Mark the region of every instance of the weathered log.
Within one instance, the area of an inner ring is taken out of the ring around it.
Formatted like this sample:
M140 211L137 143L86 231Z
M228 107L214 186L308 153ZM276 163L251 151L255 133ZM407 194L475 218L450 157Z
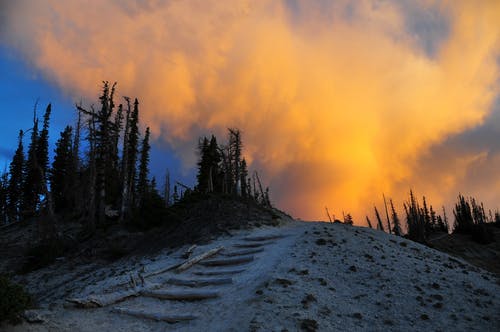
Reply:
M259 253L264 251L264 248L249 248L251 249L247 249L230 252L223 252L222 255L225 256L231 257L238 256L243 256L251 254Z
M202 262L199 264L206 266L219 266L236 265L246 263L254 260L254 256L244 256L240 257L227 258L219 259L215 259Z
M211 276L226 275L230 275L240 273L245 271L245 269L239 269L237 270L228 270L210 271L202 271L194 272L195 275L204 276Z
M268 235L266 236L259 236L247 237L243 238L243 240L248 241L262 241L273 240L283 238L286 236L282 235Z
M188 269L195 264L209 257L213 256L219 252L224 248L223 246L219 246L199 255L192 258L188 260L187 261L176 268L176 272L182 272Z
M86 298L74 298L68 299L65 301L72 303L79 308L91 308L102 307L123 301L131 297L139 296L141 289L134 288L132 289L105 294L97 295L93 295Z
M262 247L266 245L272 244L276 243L273 241L269 241L267 242L249 243L238 243L233 245L234 247L241 248L253 248Z
M195 244L191 246L190 246L182 256L183 259L187 259L191 257L191 256L194 251L194 249L198 246Z
M219 296L219 292L208 290L185 291L187 290L173 290L163 291L165 290L157 291L146 290L140 293L142 296L151 297L161 299L169 300L190 301L197 301L206 299L215 298Z
M171 278L166 281L167 285L168 284L180 286L193 287L201 287L213 285L217 285L230 284L232 283L232 278L222 278L200 279L191 279L189 280L185 279L181 279Z
M129 315L135 317L154 320L157 321L162 321L170 323L175 323L183 321L188 321L196 319L197 317L193 315L170 314L164 313L147 312L143 311L117 307L112 309L112 312L116 313Z

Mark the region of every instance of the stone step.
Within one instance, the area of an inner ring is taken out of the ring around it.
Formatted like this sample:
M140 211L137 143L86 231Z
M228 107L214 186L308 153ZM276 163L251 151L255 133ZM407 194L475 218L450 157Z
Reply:
M231 251L221 253L221 255L229 257L239 256L243 256L251 254L259 253L264 251L264 248L249 248L251 249L246 249L234 251L231 252Z
M254 256L242 256L240 257L225 258L217 259L213 259L200 262L199 264L205 266L220 266L237 265L242 264L253 261L254 260Z
M195 275L204 276L210 276L225 275L229 275L241 273L247 271L244 269L239 269L237 270L229 270L209 271L202 271L194 272Z
M219 297L219 293L217 291L209 290L149 290L141 292L142 296L155 298L159 299L179 301L197 301Z
M151 312L140 310L124 308L116 307L111 310L112 312L120 314L124 314L129 315L135 317L153 320L158 321L162 321L170 323L176 323L184 321L188 321L193 320L198 317L193 315L187 314L175 314L155 312Z
M267 241L269 242L264 242L246 243L237 243L233 245L233 247L240 248L257 248L276 243L273 241Z
M283 235L268 235L266 236L258 236L246 237L242 239L245 241L253 241L257 242L264 241L280 239L286 237Z
M179 286L194 287L192 288L210 286L214 285L218 285L231 284L232 282L232 278L221 278L199 279L183 279L171 278L166 281L167 285L168 284Z

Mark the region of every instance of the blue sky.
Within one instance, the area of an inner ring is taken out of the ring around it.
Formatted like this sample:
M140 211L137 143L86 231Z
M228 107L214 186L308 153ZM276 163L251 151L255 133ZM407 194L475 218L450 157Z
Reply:
M53 144L56 139L57 134L68 124L73 121L69 112L63 112L62 109L68 109L72 107L72 102L61 95L56 88L41 78L41 76L32 70L27 68L20 59L16 58L14 53L0 46L0 70L1 74L0 79L0 111L2 115L2 120L0 123L0 167L2 168L9 163L17 144L17 137L20 129L26 130L30 128L32 123L34 106L38 99L38 113L43 114L48 103L53 103L53 113L51 131L51 143Z
M49 102L52 103L52 111L50 133L51 155L55 147L55 143L65 126L74 124L76 117L74 110L75 101L67 97L55 86L50 82L44 79L42 74L29 66L8 49L0 45L0 97L0 113L2 117L0 124L0 172L8 167L16 147L19 130L26 130L31 127L35 103L38 101L37 112L40 118ZM165 144L159 145L153 143L151 157L151 176L155 176L161 190L167 168L171 171L172 181L177 180L189 185L194 183L194 170L181 171L181 163L175 155ZM28 143L26 137L24 141L26 147Z

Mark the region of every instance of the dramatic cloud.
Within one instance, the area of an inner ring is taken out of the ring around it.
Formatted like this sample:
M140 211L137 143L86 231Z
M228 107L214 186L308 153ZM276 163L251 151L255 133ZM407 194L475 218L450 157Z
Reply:
M483 125L492 112L498 92L500 37L500 2L490 1L379 1L180 1L144 0L87 2L46 0L42 1L18 1L11 5L0 33L1 41L19 50L30 63L72 96L94 98L101 80L118 80L121 94L140 97L143 117L159 140L172 144L189 168L194 165L193 138L210 131L221 135L228 126L242 128L248 158L271 185L274 200L283 208L302 218L322 218L325 204L340 215L341 209L353 211L359 218L383 192L398 198L412 186L429 192L438 204L459 191L466 192L477 182L463 181L482 163L492 170L500 166L500 156L486 150L461 148L450 143L451 138ZM478 176L484 184L477 194L498 205L500 183ZM431 157L440 149L454 163L446 166L446 159Z

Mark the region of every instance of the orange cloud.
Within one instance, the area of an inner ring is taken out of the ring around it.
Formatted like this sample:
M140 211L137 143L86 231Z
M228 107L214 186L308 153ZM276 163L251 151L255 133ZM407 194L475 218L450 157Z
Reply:
M248 157L270 183L279 206L303 218L323 218L325 204L338 214L344 208L359 217L383 191L397 197L414 185L432 189L433 180L416 174L421 160L429 150L449 137L480 125L489 114L498 91L500 38L500 3L492 1L424 1L414 7L424 13L437 12L447 24L447 35L438 42L436 53L430 56L420 42L427 37L407 26L411 10L398 1L279 2L275 1L102 1L89 5L84 1L45 1L15 3L10 10L2 40L21 51L27 60L72 96L94 97L101 80L118 80L121 94L137 96L142 100L143 120L151 126L156 137L173 145L184 159L186 167L193 167L193 137L209 132L223 133L226 127L242 128ZM444 191L461 190L457 176L451 175ZM432 190L434 200L441 202L446 198L437 190ZM468 164L465 160L460 166L465 170ZM500 189L497 184L490 191Z

